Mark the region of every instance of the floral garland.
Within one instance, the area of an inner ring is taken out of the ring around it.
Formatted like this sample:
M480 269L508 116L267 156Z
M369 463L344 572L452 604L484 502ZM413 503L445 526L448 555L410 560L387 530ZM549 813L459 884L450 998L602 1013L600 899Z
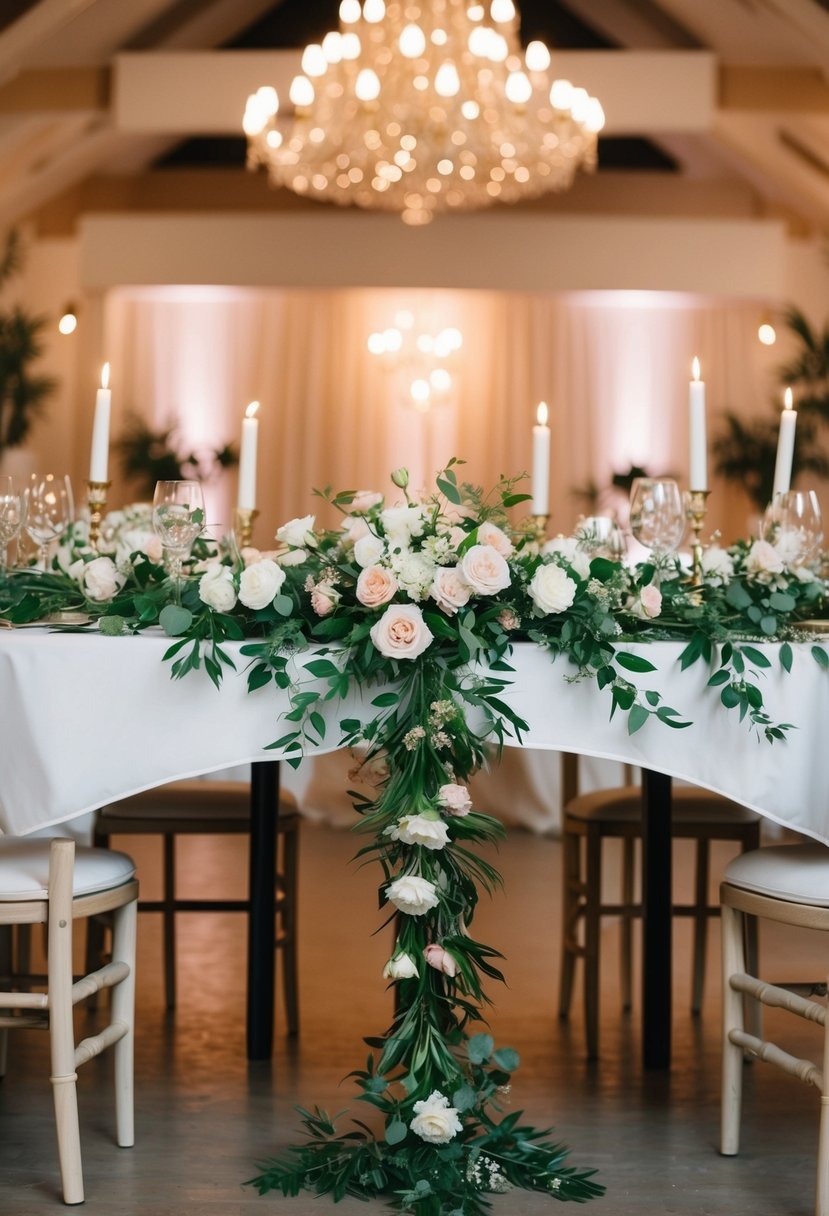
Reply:
M702 585L693 585L674 557L629 568L607 556L591 536L559 538L540 547L536 535L509 527L508 511L528 498L503 479L490 495L459 481L455 460L438 475L436 493L412 497L404 469L392 475L404 498L392 506L372 492L321 493L345 518L341 530L318 530L311 515L278 529L278 547L270 553L200 545L178 605L173 602L147 512L136 509L108 518L101 546L90 550L83 525L74 527L47 571L16 570L0 576L0 618L19 624L80 607L109 635L160 624L172 639L165 656L176 678L202 666L216 685L235 663L225 643L239 640L251 691L272 683L292 695L287 732L271 744L295 764L326 735L321 703L344 697L352 685L377 690L372 721L341 720L342 744L360 750L365 792L351 791L361 830L372 837L357 856L376 858L383 872L383 897L397 937L383 974L396 989L396 1014L386 1034L370 1039L366 1066L353 1072L361 1101L377 1110L382 1131L357 1120L342 1134L322 1109L300 1111L308 1139L265 1165L251 1183L261 1191L383 1197L396 1210L422 1216L477 1216L490 1208L490 1197L516 1187L582 1203L604 1192L590 1171L568 1166L566 1150L504 1106L518 1054L478 1028L483 1019L486 980L501 980L497 951L474 937L473 922L480 891L492 892L501 876L473 847L502 838L501 823L473 809L466 782L486 761L486 747L526 728L501 695L509 684L511 643L528 639L571 662L574 678L594 678L633 734L652 719L677 730L691 725L653 689L643 689L628 676L655 671L654 665L624 647L630 641L683 638L682 668L704 661L719 701L770 743L783 739L791 724L774 722L764 704L758 674L772 662L757 641L779 641L779 664L790 669L797 622L823 611L827 588L790 535L704 551ZM311 648L307 682L292 685L290 657ZM829 667L824 648L814 645L814 660Z

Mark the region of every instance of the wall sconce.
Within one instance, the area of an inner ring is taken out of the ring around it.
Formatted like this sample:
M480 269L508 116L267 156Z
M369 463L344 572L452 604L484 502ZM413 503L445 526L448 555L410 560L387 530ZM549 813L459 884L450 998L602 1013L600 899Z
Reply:
M65 305L63 313L58 322L58 329L61 334L67 336L75 332L78 322L76 305L70 302Z
M416 330L414 315L409 310L396 313L394 326L371 334L367 343L369 352L381 360L381 366L395 378L403 404L425 414L434 405L445 404L451 398L455 382L453 376L455 357L463 344L462 334L457 328L447 327L436 333Z

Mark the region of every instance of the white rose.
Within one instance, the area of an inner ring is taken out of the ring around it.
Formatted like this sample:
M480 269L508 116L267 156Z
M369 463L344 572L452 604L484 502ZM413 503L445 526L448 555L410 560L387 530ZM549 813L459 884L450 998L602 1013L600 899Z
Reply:
M401 818L396 826L396 838L405 844L414 845L420 845L436 851L445 847L449 839L447 826L442 819L432 819L422 815L409 815Z
M433 635L424 622L421 610L416 605L391 605L371 629L370 636L374 645L384 657L413 660L423 653L433 640Z
M703 574L710 580L718 580L725 584L730 581L734 573L734 566L733 559L727 551L718 545L710 545L703 549L701 564Z
M253 610L262 609L272 602L283 586L286 576L284 571L272 559L263 559L246 567L240 576L239 599L243 605Z
M479 525L477 532L477 542L492 547L506 559L514 552L514 547L508 536L500 528L488 521L486 521Z
M276 531L276 539L284 544L297 548L309 545L313 547L314 541L313 531L315 523L315 515L307 515L307 516L290 520Z
M509 586L511 581L509 568L507 562L492 546L478 544L470 548L464 556L460 564L461 575L474 592L481 595L493 595Z
M455 615L459 609L468 603L471 593L471 589L462 576L459 565L452 567L442 567L436 570L430 594L440 608L448 615Z
M275 559L280 566L287 567L292 567L302 565L308 558L308 552L304 549L300 548L279 553L277 552Z
M386 898L403 913L414 916L420 916L437 906L439 902L435 885L428 880L416 875L405 875L393 881L385 890Z
M458 1110L449 1105L449 1099L438 1091L434 1091L428 1099L416 1102L413 1108L415 1115L410 1124L410 1129L428 1143L435 1144L446 1144L463 1130Z
M364 513L383 502L383 493L366 490L361 490L356 493L351 504L351 511L357 513Z
M220 612L228 612L235 606L237 597L232 572L229 567L217 564L211 566L202 576L199 582L199 598L209 607Z
M543 555L560 555L581 579L587 579L590 574L590 558L580 546L577 538L559 536L545 543L541 551Z
M116 559L119 565L128 563L130 556L133 552L143 553L151 562L158 563L163 559L163 548L160 538L151 530L139 527L123 528L118 536L118 544L116 554Z
M577 585L559 565L552 563L538 567L529 585L529 594L539 613L543 615L561 613L571 606L576 595Z
M99 557L84 565L81 582L85 594L88 599L99 603L111 600L124 584L125 580L110 557Z
M356 541L354 548L354 559L359 566L364 569L378 563L385 554L386 545L381 538L369 533Z
M757 540L753 544L749 552L746 564L747 571L754 574L767 574L781 573L784 567L784 563L774 546L764 540Z
M424 520L421 508L416 506L405 506L386 509L379 514L384 533L390 545L402 548L408 547L412 538L418 537L422 534L424 527Z
M367 520L361 516L356 515L347 517L342 524L342 531L345 541L353 544L370 534L370 529Z
M457 816L465 816L472 809L472 801L467 787L456 783L447 783L440 787L438 794L438 803L445 808L451 814Z
M383 977L394 980L402 979L417 978L419 974L415 961L405 952L399 952L389 959L383 970Z

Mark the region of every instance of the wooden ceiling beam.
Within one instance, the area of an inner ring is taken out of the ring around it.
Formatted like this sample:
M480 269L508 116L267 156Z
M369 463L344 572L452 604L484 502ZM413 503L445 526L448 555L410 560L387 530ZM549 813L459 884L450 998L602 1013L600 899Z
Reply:
M105 68L87 67L78 68L29 69L20 73L11 81L0 87L0 115L32 115L82 111L103 113L108 109L110 97L110 71Z

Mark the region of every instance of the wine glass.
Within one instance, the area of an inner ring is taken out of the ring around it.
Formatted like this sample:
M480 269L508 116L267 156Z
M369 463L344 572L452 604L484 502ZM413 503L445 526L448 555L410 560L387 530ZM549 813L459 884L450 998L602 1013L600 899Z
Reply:
M158 481L154 494L152 518L153 529L160 539L164 551L165 565L174 588L176 603L180 604L183 563L189 556L193 544L203 529L205 520L202 488L198 482L190 480Z
M0 481L0 574L8 565L8 545L19 533L26 515L27 495L24 489L10 476L1 476Z
M591 557L604 557L614 561L621 561L625 553L625 542L623 534L615 518L608 516L589 516L581 518L576 529L576 536L580 548Z
M31 476L26 497L25 529L39 549L39 565L45 572L48 568L48 553L50 544L64 534L73 518L74 508L71 482L68 475L42 474L35 473Z
M812 491L788 491L775 494L765 513L763 524L763 536L776 546L782 559L789 565L805 565L816 557L823 539L823 532L820 508L816 493Z
M630 526L632 534L644 546L651 549L654 560L658 562L660 557L676 550L684 534L686 521L681 495L676 481L668 478L636 478L631 488L630 511Z

